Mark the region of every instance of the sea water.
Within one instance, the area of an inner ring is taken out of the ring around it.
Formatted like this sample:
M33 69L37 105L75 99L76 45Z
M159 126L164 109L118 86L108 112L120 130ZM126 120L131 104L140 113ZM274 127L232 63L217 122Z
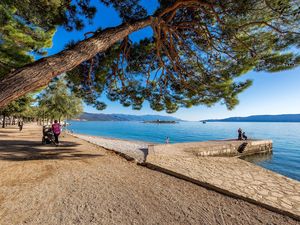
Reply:
M115 138L131 140L136 140L157 143L164 143L168 136L170 143L190 142L229 139L237 138L237 131L239 127L245 131L248 138L261 139L269 139L273 140L273 154L256 155L245 159L256 164L281 174L300 181L300 123L273 123L251 122L209 122L205 124L198 122L181 122L173 124L165 124L134 122L125 122L79 121L71 121L69 129L76 133Z

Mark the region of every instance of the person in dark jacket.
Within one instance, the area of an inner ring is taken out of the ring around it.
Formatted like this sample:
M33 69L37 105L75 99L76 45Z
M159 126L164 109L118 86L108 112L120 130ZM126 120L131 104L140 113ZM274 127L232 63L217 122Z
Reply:
M240 127L238 130L238 140L242 140L242 129Z
M247 135L246 137L245 132L242 133L242 138L245 140L247 140Z
M19 132L20 131L22 131L23 127L23 121L18 121Z

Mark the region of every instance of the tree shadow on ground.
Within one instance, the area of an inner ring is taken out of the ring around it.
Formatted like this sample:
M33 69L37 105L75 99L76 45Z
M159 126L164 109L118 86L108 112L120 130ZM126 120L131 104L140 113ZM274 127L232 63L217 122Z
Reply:
M60 146L56 146L52 144L44 145L39 141L14 140L0 140L0 160L16 161L39 160L53 160L66 159L71 160L91 158L104 156L100 154L87 154L80 150L75 148L81 144L73 142L62 141Z
M19 132L19 128L14 129L10 128L3 128L5 129L1 128L0 130L0 134L5 134L10 133L10 134L14 133Z

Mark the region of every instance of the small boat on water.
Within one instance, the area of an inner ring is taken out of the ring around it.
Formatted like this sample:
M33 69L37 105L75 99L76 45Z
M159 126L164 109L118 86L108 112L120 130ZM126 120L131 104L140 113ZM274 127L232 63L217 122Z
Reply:
M206 121L202 121L203 124L206 124Z

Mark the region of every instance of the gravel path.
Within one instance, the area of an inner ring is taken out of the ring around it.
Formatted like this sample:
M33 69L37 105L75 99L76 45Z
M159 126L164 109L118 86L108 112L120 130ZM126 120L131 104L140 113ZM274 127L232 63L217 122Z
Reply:
M300 225L297 221L269 211L241 200L234 199L177 178L130 163L117 155L87 142L68 135L62 136L62 144L58 147L47 145L41 145L41 128L33 125L25 125L21 134L16 128L0 130L0 225L40 224L47 225L61 224L66 225L81 224L85 225L112 224L139 224L146 225L150 224L173 225L179 224L228 225L275 225Z

